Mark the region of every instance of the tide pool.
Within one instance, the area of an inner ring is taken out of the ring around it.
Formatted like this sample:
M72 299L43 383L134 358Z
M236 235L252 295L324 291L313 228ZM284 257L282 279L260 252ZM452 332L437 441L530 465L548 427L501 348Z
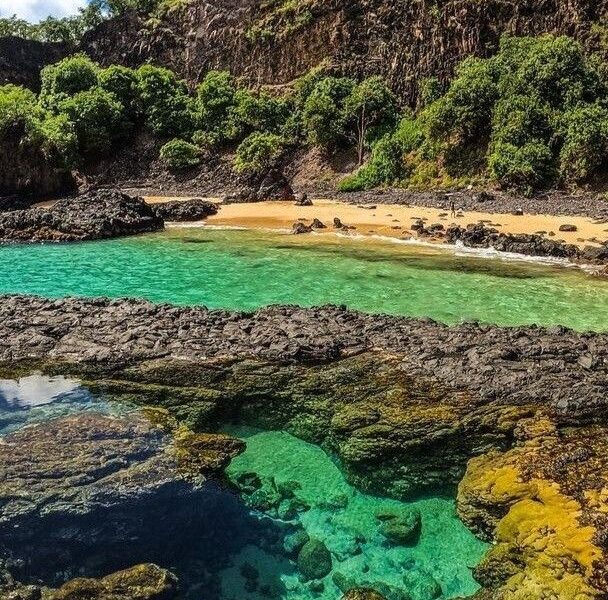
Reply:
M456 255L449 250L381 241L341 238L332 234L295 236L263 231L223 230L203 228L172 228L162 233L115 240L75 244L9 245L0 247L0 293L30 293L54 298L70 295L82 296L139 297L153 301L249 311L270 304L295 304L307 306L335 303L368 312L428 317L450 324L473 320L504 325L534 324L543 325L564 325L579 330L608 330L608 280L592 276L576 268Z

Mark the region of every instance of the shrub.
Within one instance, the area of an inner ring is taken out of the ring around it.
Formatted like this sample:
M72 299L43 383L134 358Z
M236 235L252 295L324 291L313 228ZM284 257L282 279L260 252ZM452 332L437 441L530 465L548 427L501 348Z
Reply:
M282 99L278 99L271 96L265 92L253 92L249 90L241 89L236 92L235 97L235 105L232 113L235 120L241 130L250 131L264 131L277 133L288 118L287 105Z
M138 88L138 78L136 72L132 69L118 65L114 65L101 70L98 75L99 87L107 92L112 93L123 106L129 118L136 119L140 111Z
M35 95L31 91L19 86L9 84L0 86L0 133L13 125L21 123L28 127L38 115L40 117L40 112L37 106Z
M561 130L564 142L559 155L560 167L560 173L566 181L579 182L586 180L593 174L605 163L608 152L608 109L595 103L594 105L582 106L572 110L565 114L562 121Z
M79 93L61 103L58 108L74 125L81 154L103 154L109 150L114 139L120 132L120 126L123 122L124 108L114 95L97 87Z
M41 72L41 91L39 97L40 106L51 111L57 111L60 103L68 98L81 92L89 90L97 85L99 69L98 65L84 55L75 55L43 68Z
M530 142L519 147L509 143L499 142L494 146L489 158L489 166L491 174L505 187L517 189L524 193L529 194L534 190L545 185L553 180L554 166L554 158L550 149L547 145L539 142Z
M170 169L181 170L192 168L199 165L201 161L201 153L200 148L193 144L181 139L174 139L163 145L160 151L160 158Z
M261 173L270 167L281 155L284 149L284 141L282 137L278 135L270 133L255 132L244 139L237 149L234 168L239 172Z
M146 123L153 132L161 136L182 135L190 135L194 129L195 120L194 115L194 108L185 83L177 78L173 72L167 69L145 64L137 70L137 86L142 112L146 117Z

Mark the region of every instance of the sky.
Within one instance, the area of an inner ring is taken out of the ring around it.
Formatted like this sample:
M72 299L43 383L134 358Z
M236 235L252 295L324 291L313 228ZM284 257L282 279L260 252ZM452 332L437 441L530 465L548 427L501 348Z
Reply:
M0 17L9 17L15 14L20 18L26 19L31 22L37 22L50 15L57 17L61 17L75 14L80 7L84 6L86 0L0 0Z

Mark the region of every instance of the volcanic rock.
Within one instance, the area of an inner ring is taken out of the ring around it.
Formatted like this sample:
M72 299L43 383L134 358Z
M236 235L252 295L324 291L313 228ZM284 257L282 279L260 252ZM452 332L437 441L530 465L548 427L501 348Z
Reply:
M163 220L140 198L131 197L115 189L98 189L77 197L59 200L50 208L36 208L0 213L0 241L44 241L69 242L119 237L161 230L164 225Z
M197 198L181 201L173 201L158 203L151 205L154 211L163 221L186 222L203 220L209 216L217 214L218 210L218 205L212 202L202 199Z

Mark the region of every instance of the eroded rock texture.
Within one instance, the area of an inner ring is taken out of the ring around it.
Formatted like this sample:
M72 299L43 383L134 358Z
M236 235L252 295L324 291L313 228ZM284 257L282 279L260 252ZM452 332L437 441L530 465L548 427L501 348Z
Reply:
M102 63L123 63L133 66L149 61L174 68L185 78L196 83L211 68L227 69L255 84L264 83L274 85L288 82L325 61L340 73L351 75L383 75L406 101L414 102L420 82L427 77L450 78L455 66L468 54L487 55L496 50L501 34L535 34L551 32L573 35L591 47L600 47L601 29L593 26L605 21L608 11L607 2L545 0L509 2L505 0L454 0L438 3L421 0L332 0L328 1L306 0L283 4L286 9L258 0L236 3L231 0L193 0L151 25L133 12L106 23L85 37L83 48Z
M157 560L169 558L174 549L205 529L204 485L210 475L220 473L232 457L242 451L243 443L226 436L207 434L198 435L185 430L169 433L152 419L136 415L117 417L94 413L61 418L25 428L0 439L0 548L13 564L12 572L21 580L42 580L52 585L58 575L65 578L67 564L74 575L82 571L101 574L149 559ZM60 598L77 598L67 593Z
M228 421L285 430L337 454L349 479L363 489L404 498L429 491L451 493L459 482L459 515L479 535L496 542L475 574L484 587L478 598L587 600L606 596L608 477L606 389L608 378L608 335L580 334L561 328L503 328L471 324L449 327L425 320L363 315L337 307L311 309L272 307L251 314L154 305L140 301L74 300L52 301L27 297L0 298L0 371L7 374L38 367L50 373L67 373L85 378L90 386L117 399L154 407L194 431L212 431Z

